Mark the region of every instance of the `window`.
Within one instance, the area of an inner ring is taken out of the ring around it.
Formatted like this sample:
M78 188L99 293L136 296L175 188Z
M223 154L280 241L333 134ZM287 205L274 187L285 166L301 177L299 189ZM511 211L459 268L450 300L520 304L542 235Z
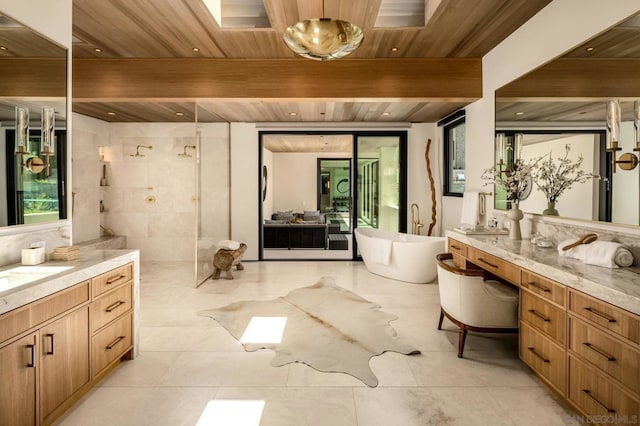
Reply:
M462 196L465 189L466 172L465 168L465 111L461 110L447 117L437 124L443 127L444 159L444 185L443 194L446 196Z

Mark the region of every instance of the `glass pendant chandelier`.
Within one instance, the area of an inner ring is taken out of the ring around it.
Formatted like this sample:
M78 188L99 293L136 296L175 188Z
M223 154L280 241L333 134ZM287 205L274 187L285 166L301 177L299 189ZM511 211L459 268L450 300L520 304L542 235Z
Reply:
M338 59L353 53L360 45L363 39L362 30L357 26L346 21L328 18L324 18L324 0L323 1L323 17L301 21L287 28L283 37L286 44L295 53L306 58L322 61Z

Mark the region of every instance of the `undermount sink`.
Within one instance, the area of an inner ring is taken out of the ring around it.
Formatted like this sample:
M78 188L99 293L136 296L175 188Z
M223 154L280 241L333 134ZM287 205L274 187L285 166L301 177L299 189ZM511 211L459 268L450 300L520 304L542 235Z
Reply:
M36 265L34 266L20 266L5 270L0 272L0 292L4 291L56 274L67 270L73 268L72 266L44 266Z

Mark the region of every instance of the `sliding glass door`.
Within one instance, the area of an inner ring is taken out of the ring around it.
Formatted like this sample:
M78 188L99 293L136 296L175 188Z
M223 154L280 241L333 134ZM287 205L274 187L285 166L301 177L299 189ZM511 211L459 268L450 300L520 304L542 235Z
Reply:
M392 133L386 132L383 136L378 133L360 133L355 135L356 154L355 171L356 182L355 186L356 214L355 226L360 227L368 227L395 232L406 232L406 132L400 132Z

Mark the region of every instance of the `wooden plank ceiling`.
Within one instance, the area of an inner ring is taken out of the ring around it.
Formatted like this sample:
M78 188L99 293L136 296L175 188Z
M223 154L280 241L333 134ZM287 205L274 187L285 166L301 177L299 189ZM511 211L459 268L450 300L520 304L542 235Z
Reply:
M190 60L212 58L228 60L264 59L269 60L293 60L302 64L309 61L295 56L282 41L282 34L289 25L304 19L325 16L346 20L360 26L364 33L364 43L349 59L372 59L377 60L407 58L427 59L480 58L552 0L425 0L424 26L381 28L375 26L382 0L264 0L264 5L271 28L221 29L201 0L73 0L74 60L111 59L115 61L166 58L179 58L189 67ZM256 99L226 99L189 96L189 100L198 100L207 104L211 120L260 122L271 121L436 121L474 100L441 95L432 99L383 96L374 92L375 96L344 100L335 97L302 101L291 96L262 102ZM185 116L177 116L171 108L188 99L148 97L143 99L94 97L88 95L73 102L74 111L110 121L157 121L159 112L164 119L183 120ZM96 61L95 74L74 75L74 82L88 86L92 83L103 92L105 83L91 77L100 72ZM364 81L375 76L376 66L366 63L358 73ZM320 68L328 64L314 62L313 66ZM423 78L427 81L431 76L425 71ZM232 4L234 0L223 0L223 4ZM289 69L283 68L279 72L286 75ZM450 76L455 79L457 73L453 70ZM106 117L107 111L117 113ZM146 84L153 85L154 81L150 79Z
M562 57L546 64L496 91L496 122L513 124L520 122L580 122L603 123L606 116L606 99L619 98L622 102L622 120L629 121L633 119L632 101L640 98L640 81L638 69L640 69L640 13L600 34L576 47Z

